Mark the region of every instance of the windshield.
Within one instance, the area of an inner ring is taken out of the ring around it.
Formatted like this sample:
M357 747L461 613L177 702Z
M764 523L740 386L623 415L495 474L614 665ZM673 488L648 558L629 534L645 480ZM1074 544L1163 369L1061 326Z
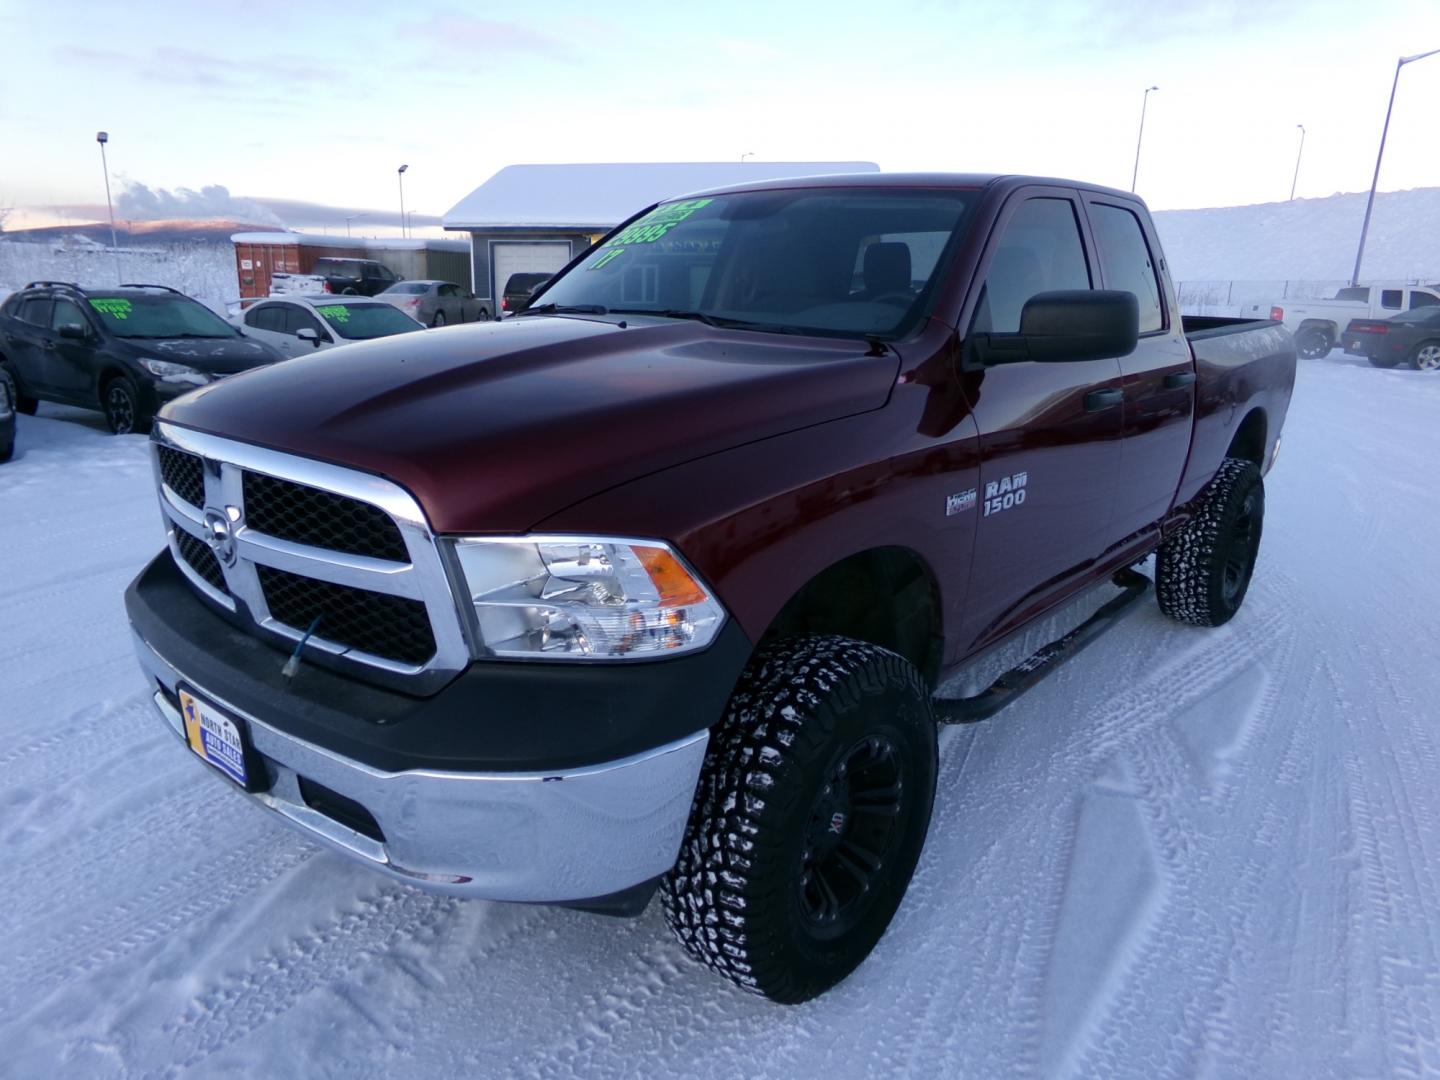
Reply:
M108 331L121 338L228 338L237 336L238 332L202 304L181 296L171 295L134 294L123 296L91 296L87 301Z
M427 293L431 287L429 283L412 282L402 282L389 287L383 291L389 294L396 294L419 295Z
M681 314L758 329L837 335L894 337L906 332L927 309L941 258L976 194L972 191L863 188L749 192L665 203L623 228L541 293L530 313L578 308L594 312Z
M351 340L363 340L399 334L422 329L421 325L388 303L334 303L316 305L315 309L338 336Z

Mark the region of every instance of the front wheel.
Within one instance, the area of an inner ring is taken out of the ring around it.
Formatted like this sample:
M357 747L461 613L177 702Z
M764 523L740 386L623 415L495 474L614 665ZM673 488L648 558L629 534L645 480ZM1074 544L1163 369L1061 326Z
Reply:
M487 322L491 320L491 315L489 309L482 307L479 311L477 318L477 321L482 322Z
M786 1004L807 1001L844 979L870 954L896 912L915 868L929 826L937 768L936 728L927 688L913 664L877 646L840 636L786 639L761 649L749 663L710 742L678 861L662 884L661 897L669 925L690 954L742 988Z
M1301 330L1295 337L1296 350L1299 357L1305 359L1318 359L1326 357L1333 347L1333 339L1327 330L1317 327L1311 327Z
M6 366L0 366L0 375L9 380L9 385L12 392L12 400L15 411L25 415L34 415L37 410L38 402L36 398L22 394L19 389L18 381Z
M106 384L102 393L102 404L104 415L111 432L118 435L144 433L149 431L150 421L142 415L137 388L128 376L121 375L113 378Z
M1440 370L1440 342L1424 342L1414 351L1411 357L1411 361L1416 370L1431 372Z
M1158 548L1156 569L1156 593L1161 612L1175 620L1199 626L1216 627L1230 620L1238 611L1248 591L1260 545L1264 513L1264 488L1260 470L1253 462L1226 457L1216 475L1199 498L1196 512L1186 525Z

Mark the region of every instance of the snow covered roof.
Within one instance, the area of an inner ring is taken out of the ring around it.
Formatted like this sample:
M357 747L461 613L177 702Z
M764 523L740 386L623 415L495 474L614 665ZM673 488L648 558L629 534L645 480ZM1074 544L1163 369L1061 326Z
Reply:
M684 163L527 164L506 166L450 209L442 218L445 229L474 229L532 227L607 230L650 203L704 189L753 181L831 174L879 172L877 164L870 162L692 162Z
M268 232L247 232L232 234L231 241L237 243L266 244L292 244L302 246L351 247L362 250L368 245L365 239L323 235L319 236L285 231L272 231Z

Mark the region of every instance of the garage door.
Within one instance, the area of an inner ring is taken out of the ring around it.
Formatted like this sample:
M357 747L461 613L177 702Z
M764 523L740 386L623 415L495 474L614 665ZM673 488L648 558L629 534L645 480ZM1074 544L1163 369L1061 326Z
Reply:
M554 273L567 264L572 256L569 242L496 242L492 244L493 295L497 297L502 294L506 283L513 273Z

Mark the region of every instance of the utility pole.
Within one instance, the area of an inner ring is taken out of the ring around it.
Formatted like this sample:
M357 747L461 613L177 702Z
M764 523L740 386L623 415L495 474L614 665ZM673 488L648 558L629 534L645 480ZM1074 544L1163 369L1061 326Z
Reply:
M1298 177L1306 134L1306 130L1303 124L1296 125L1300 132L1300 139L1291 191L1290 194L1290 201L1294 201L1296 186L1298 183Z
M403 176L408 168L408 164L402 164L397 171L399 187L400 211L400 221L402 232L402 238L408 235L406 228L406 224L403 193Z
M1439 49L1398 59L1387 109L1373 178L1367 201L1354 268L1350 285L1358 285L1364 251L1386 140L1398 83L1399 74L1404 65L1440 53L1440 49Z
M1140 158L1146 112L1148 104L1148 94L1159 89L1157 85L1146 88L1142 101L1142 111L1137 139L1137 146L1131 188L1132 194L1136 189L1136 185L1138 178L1138 169Z
M102 158L102 169L104 177L106 195L112 241L112 250L114 254L118 284L123 283L123 273L118 244L113 207L109 182L108 165L106 154L106 145L108 141L108 133L104 131L98 131L95 139L99 145Z

